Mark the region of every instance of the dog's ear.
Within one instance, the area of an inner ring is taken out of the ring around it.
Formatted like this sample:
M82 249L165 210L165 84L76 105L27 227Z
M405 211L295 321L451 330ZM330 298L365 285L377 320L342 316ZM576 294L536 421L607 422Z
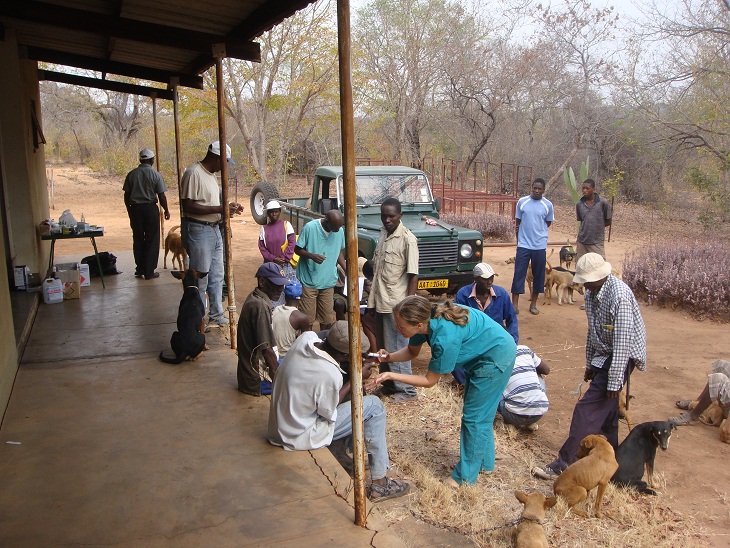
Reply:
M544 509L546 510L552 508L558 501L558 500L557 496L552 496L548 498L547 497L544 503Z
M518 490L514 492L514 494L518 501L519 501L523 504L527 504L526 503L528 499L528 495L525 493L521 491Z
M177 279L180 280L182 280L184 276L184 271L171 271L172 276Z
M206 277L208 274L208 272L197 272L197 273L196 277L199 279Z
M590 449L594 447L595 446L594 435L588 435L590 436L586 436L580 443L580 446L586 449Z

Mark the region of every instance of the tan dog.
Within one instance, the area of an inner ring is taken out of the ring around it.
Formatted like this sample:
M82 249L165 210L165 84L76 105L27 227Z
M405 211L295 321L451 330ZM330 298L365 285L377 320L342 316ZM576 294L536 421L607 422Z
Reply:
M532 294L532 289L534 278L530 262L528 263L528 267L526 275L526 281L528 285L529 289L529 294ZM547 260L554 254L554 249L552 249L550 255L548 255L546 259L545 272L545 285L547 288L547 281L553 269L552 264Z
M626 390L622 389L619 394L619 408L618 413L619 419L623 419L626 420L629 431L631 431L633 427L630 413L627 408L627 403L625 391ZM634 398L634 396L629 396L629 400Z
M555 494L564 498L573 513L585 517L589 516L584 510L576 509L576 505L586 500L590 491L598 487L594 512L597 518L602 518L601 507L602 500L607 485L618 468L613 448L603 435L589 435L584 438L576 455L579 459L562 472L554 482L553 489Z
M725 419L720 427L720 439L725 443L730 443L730 419Z
M167 269L166 261L168 252L172 252L172 267L174 270L175 264L176 258L179 266L178 270L183 271L184 269L184 262L186 258L186 252L182 244L181 235L177 232L180 228L180 224L171 228L166 237L164 244L165 250L163 268Z
M724 419L724 412L721 406L716 402L712 402L710 406L700 415L700 421L707 425L716 426L720 426ZM688 409L691 410L698 404L697 399L690 404Z
M545 519L546 511L554 506L557 502L557 497L551 497L547 498L541 493L536 492L529 495L521 491L515 491L515 497L525 506L519 524L516 529L515 534L515 544L516 548L548 548L549 546L542 523Z
M576 291L582 295L584 292L582 284L574 283L573 278L574 274L570 271L553 268L551 274L552 283L557 287L557 305L568 304L573 304L576 302L573 298L573 292Z

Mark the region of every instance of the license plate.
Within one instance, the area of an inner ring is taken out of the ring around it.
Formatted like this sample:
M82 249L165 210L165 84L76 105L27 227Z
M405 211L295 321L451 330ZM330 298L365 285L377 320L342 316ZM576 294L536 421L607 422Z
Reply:
M444 288L448 288L448 279L434 279L432 280L423 280L418 282L418 289Z

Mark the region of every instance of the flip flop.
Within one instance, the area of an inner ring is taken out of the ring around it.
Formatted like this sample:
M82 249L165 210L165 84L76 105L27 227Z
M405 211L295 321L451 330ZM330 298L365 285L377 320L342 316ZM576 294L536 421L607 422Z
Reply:
M674 427L683 426L693 426L697 425L700 421L692 419L690 413L684 413L677 417L669 417L669 421Z
M679 400L675 402L675 406L680 409L685 410L689 410L689 408L692 402L688 400Z

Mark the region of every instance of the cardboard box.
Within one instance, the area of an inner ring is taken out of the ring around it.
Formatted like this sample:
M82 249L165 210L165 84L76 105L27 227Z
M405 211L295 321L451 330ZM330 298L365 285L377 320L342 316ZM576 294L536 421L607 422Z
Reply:
M91 284L90 280L91 280L89 265L84 263L61 263L56 265L57 271L66 271L75 270L79 271L79 282L81 287L89 287Z
M22 291L26 291L28 287L28 267L24 265L14 267L14 283L16 290Z
M59 270L56 272L56 276L63 284L63 296L64 300L80 299L80 272L77 267L76 269L63 270Z

